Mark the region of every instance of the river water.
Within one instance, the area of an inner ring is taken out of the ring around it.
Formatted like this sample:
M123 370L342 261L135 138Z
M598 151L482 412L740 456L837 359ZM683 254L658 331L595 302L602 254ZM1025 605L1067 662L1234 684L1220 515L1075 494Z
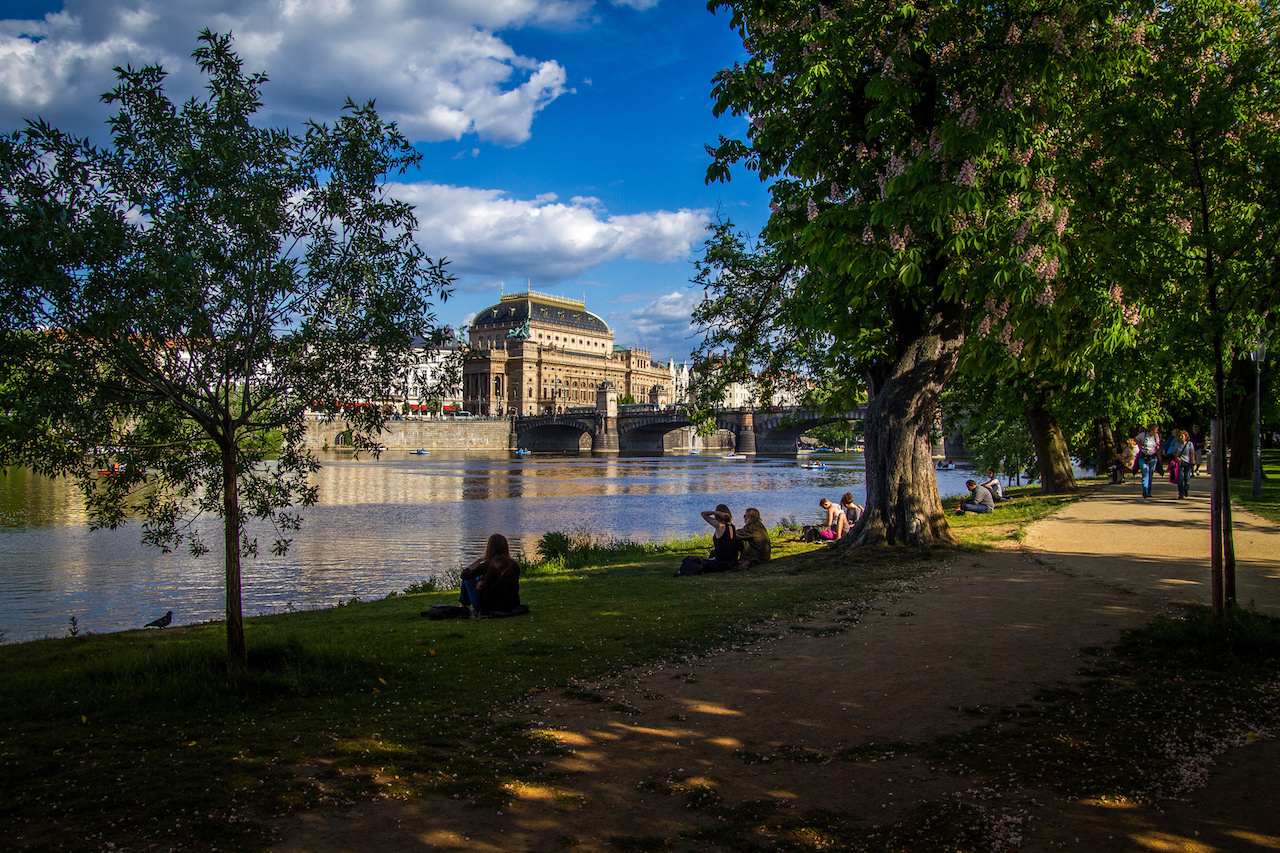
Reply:
M526 457L433 454L427 458L389 452L379 460L326 456L317 475L321 503L304 511L305 521L286 557L269 556L270 534L263 534L262 556L245 560L243 599L246 615L328 606L349 598L376 598L431 577L447 574L478 556L489 533L504 532L517 550L531 555L542 532L583 530L633 540L662 540L710 532L697 513L723 501L739 520L744 507L756 506L770 526L786 515L807 524L819 518L818 500L851 491L864 502L862 457L855 455L825 456L826 470L803 470L796 459L763 457L737 462L714 455ZM66 634L72 615L83 632L102 632L134 628L172 609L175 625L221 619L223 586L220 552L196 558L185 552L165 554L141 544L137 526L90 532L78 491L73 484L12 468L0 476L0 637L8 642ZM938 472L941 494L962 493L965 471ZM213 519L202 530L210 544L220 543L220 529Z

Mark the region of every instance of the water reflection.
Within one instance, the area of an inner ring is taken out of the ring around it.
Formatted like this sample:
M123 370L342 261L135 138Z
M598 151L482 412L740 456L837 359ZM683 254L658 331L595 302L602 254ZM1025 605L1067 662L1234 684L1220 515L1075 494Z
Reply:
M724 501L740 516L745 506L757 506L770 525L784 515L816 520L818 499L852 491L861 501L863 473L860 456L830 456L825 471L802 470L793 459L761 458L747 462L728 461L717 456L607 457L412 456L394 453L377 460L330 456L317 476L322 504L306 510L304 526L286 557L262 556L245 562L244 605L249 614L331 605L341 598L374 598L452 569L477 555L490 532L506 532L517 550L531 554L543 531L577 529L642 540L663 539L707 531L697 512ZM11 469L0 478L0 629L9 641L64 634L69 616L75 615L85 631L107 631L136 627L171 608L179 624L222 617L222 565L216 553L197 559L186 553L164 554L140 545L136 525L113 531L89 531L80 495L73 484ZM943 494L961 492L965 471L938 472ZM221 534L215 519L200 525L206 539L214 543ZM269 542L272 532L253 531Z

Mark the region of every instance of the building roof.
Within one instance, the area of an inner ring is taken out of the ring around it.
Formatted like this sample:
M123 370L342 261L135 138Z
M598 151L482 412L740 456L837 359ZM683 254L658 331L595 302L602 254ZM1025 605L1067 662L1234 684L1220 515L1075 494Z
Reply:
M472 324L473 330L494 326L520 325L526 321L561 326L601 335L612 335L610 328L600 317L586 310L584 302L532 291L525 293L503 296L500 302L477 313Z

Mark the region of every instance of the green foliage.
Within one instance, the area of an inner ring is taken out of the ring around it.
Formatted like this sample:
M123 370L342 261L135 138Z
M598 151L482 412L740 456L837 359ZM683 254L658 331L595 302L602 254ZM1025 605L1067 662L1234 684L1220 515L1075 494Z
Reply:
M1234 501L1249 510L1273 522L1280 523L1280 450L1269 449L1263 451L1263 469L1266 477L1263 481L1261 494L1255 498L1252 493L1252 479L1231 480L1231 493Z
M598 534L584 529L570 532L550 531L540 537L537 550L538 560L524 565L524 572L532 574L550 574L572 570L594 565L607 565L666 554L684 554L709 551L711 544L710 535L691 537L687 539L661 542L641 542Z

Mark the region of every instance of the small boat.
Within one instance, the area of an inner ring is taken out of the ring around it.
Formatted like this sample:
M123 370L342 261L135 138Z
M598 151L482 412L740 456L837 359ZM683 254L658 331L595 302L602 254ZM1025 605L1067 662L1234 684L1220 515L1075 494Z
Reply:
M723 459L729 461L742 461L748 458L745 454L734 453L724 456Z
M514 455L521 457L531 455L532 451L524 448L518 448L513 451Z
M826 467L825 463L818 461L812 461L810 462L805 462L800 465L801 468L807 470L824 470Z
M409 452L411 455L420 456L424 456L429 455L430 451L423 448L418 448Z

